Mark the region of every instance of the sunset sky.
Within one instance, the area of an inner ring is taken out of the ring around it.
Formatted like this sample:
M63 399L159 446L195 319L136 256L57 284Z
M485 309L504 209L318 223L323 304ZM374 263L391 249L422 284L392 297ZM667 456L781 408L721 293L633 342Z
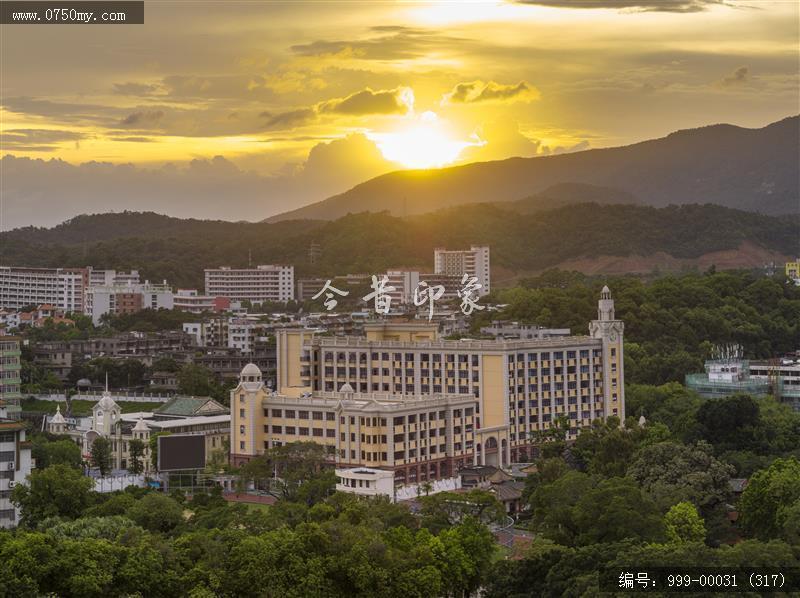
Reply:
M674 130L721 122L756 128L798 112L798 1L727 0L531 0L527 2L214 2L146 0L145 26L2 26L1 130L2 134L2 228L55 224L78 213L131 209L205 218L257 220L343 191L367 178L401 168L429 168L461 163L614 146L665 135Z

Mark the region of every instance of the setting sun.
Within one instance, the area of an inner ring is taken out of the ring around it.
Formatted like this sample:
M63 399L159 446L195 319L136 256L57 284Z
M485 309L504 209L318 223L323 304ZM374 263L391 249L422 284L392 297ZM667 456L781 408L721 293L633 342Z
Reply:
M408 127L398 131L382 133L372 133L368 135L376 144L384 157L407 168L436 168L453 163L464 148L475 145L483 145L482 141L466 141L454 139L434 112L429 111L422 114L416 122Z

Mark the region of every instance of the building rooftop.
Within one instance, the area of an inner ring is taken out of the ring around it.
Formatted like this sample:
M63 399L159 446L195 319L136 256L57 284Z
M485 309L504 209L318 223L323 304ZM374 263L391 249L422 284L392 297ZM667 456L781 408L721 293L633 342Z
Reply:
M166 429L205 424L220 424L230 422L230 414L223 415L205 416L192 417L170 420L164 420L160 421L154 420L150 420L145 423L151 428Z
M209 397L193 397L179 396L171 399L156 409L152 412L160 416L169 415L188 417L203 413L208 414L223 414L228 412L227 408L216 401Z
M584 335L575 335L556 338L518 340L479 340L467 339L455 341L441 340L430 341L426 340L411 341L369 340L364 337L347 336L343 337L316 337L304 341L304 345L315 343L322 347L367 347L403 348L414 349L423 348L447 350L494 350L498 351L539 348L594 345L600 347L603 341Z
M340 404L351 409L392 411L399 410L412 406L425 408L445 405L451 402L460 403L474 403L477 399L471 394L446 394L402 395L382 392L360 393L325 391L316 391L313 393L309 392L296 397L278 394L270 394L267 399L270 404L282 404L297 405L297 403L308 403L309 407L317 406L335 408Z

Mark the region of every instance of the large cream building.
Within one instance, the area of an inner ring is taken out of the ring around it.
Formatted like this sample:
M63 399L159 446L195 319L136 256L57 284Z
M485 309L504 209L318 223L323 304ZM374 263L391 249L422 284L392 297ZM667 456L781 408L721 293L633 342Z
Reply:
M459 467L473 463L476 399L472 394L399 395L383 392L354 392L349 384L344 383L339 391L311 391L306 387L283 387L281 393L273 392L263 384L261 371L253 364L248 364L242 371L239 386L231 392L231 458L234 465L239 465L271 448L293 442L312 441L328 447L331 461L342 467L367 466L395 471L395 482L401 484L452 477Z
M614 303L608 288L604 286L598 305L598 317L589 324L589 335L512 341L496 340L445 341L438 338L436 327L425 323L383 321L365 325L365 337L325 337L306 330L282 330L277 337L278 395L302 399L336 401L343 386L368 400L382 392L393 404L407 402L410 406L426 397L435 403L444 397L471 396L475 403L471 457L474 463L505 466L516 461L526 461L534 457L537 432L548 430L556 418L567 418L570 438L575 436L579 428L613 415L624 419L623 322L615 318ZM264 390L255 404L237 389L232 396L245 397L244 407L232 407L232 450L235 462L262 451L274 440L280 442L288 439L270 436L273 422L262 421L266 414L258 411L261 404L270 402ZM368 460L350 464L381 466ZM336 430L334 438L349 430ZM237 420L244 408L245 417Z

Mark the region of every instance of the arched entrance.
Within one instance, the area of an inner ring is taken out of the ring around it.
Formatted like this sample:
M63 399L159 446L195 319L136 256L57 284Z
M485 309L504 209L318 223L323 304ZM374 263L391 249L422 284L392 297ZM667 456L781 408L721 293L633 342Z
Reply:
M485 456L484 464L489 466L500 467L501 460L498 443L496 438L492 436L487 438L484 444Z

